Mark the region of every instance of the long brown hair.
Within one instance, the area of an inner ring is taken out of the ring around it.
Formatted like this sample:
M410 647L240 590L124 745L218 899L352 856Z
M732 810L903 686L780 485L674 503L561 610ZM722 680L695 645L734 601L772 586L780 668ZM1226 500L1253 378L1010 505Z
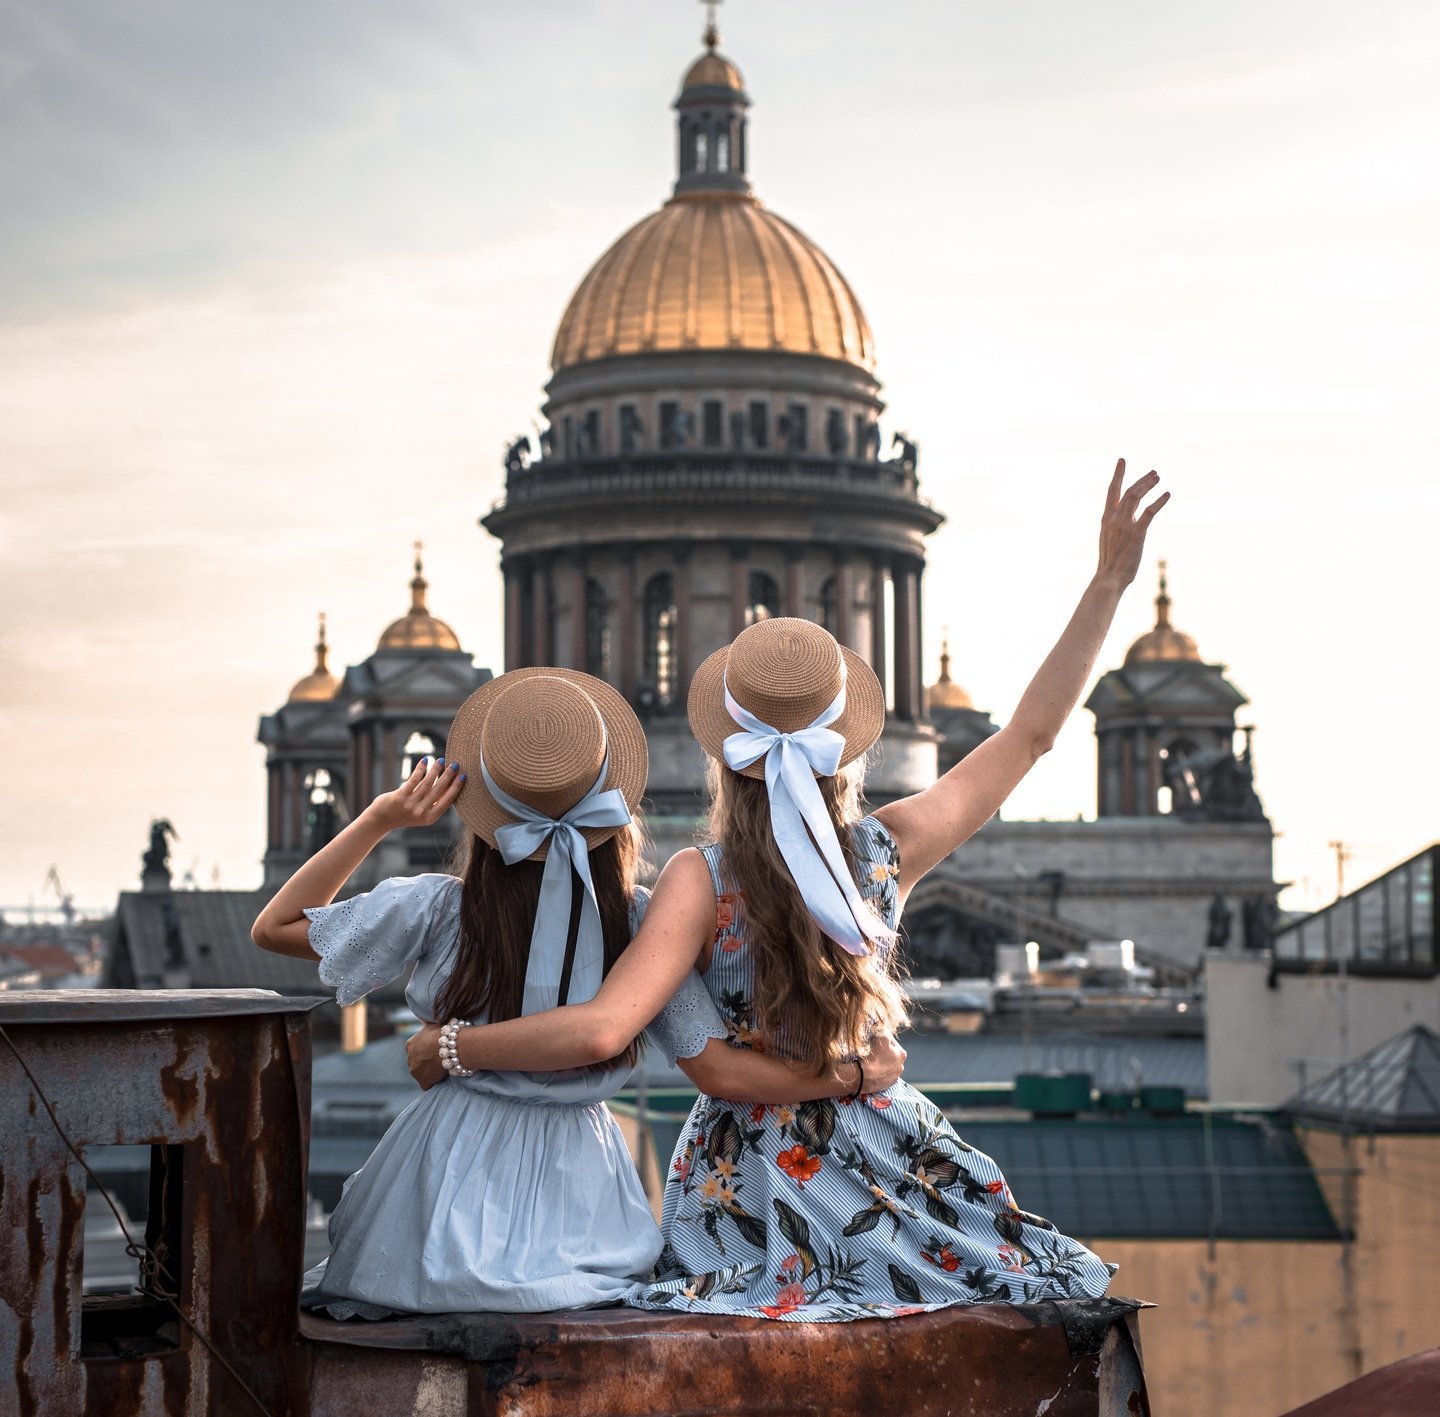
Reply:
M783 1031L785 1052L799 1053L813 1063L817 1076L851 1052L864 1050L866 1037L872 1032L894 1032L906 1022L908 1007L898 983L895 949L878 949L863 957L852 955L822 933L806 906L775 841L765 781L739 775L711 759L708 770L711 793L710 832L723 849L725 871L741 894L746 941L755 958L754 1025L772 1051L779 1031ZM861 818L862 767L857 763L817 782L853 876L856 868L851 830Z
M461 926L454 964L436 999L436 1015L442 1019L484 1016L493 1023L521 1016L531 936L538 906L544 862L526 860L507 867L498 851L472 833L452 868L462 877ZM605 974L629 944L640 852L639 831L631 824L590 852L590 867L603 930ZM633 1067L639 1058L639 1041L635 1040L620 1054L597 1068ZM576 880L570 930L575 929L582 895Z

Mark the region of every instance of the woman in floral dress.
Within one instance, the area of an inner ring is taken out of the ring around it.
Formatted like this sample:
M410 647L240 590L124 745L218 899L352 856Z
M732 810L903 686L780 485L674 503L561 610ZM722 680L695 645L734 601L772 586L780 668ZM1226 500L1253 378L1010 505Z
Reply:
M644 926L591 1002L459 1033L458 1049L467 1067L554 1067L602 1057L640 1030L693 965L718 1008L731 1045L833 1068L850 1058L871 1032L892 1032L904 1022L904 1001L895 976L894 944L900 909L914 884L990 818L1056 735L1084 689L1122 593L1138 569L1147 527L1169 494L1140 507L1158 480L1153 472L1122 491L1123 461L1111 481L1101 528L1099 566L1061 638L1029 686L1009 724L928 789L863 816L859 806L861 766L884 726L884 693L870 666L809 621L759 621L700 666L689 693L690 726L712 761L711 845L677 854L663 871ZM665 1244L655 1281L637 1284L626 1301L640 1307L811 1322L892 1317L958 1304L1101 1296L1114 1269L1043 1218L1021 1210L995 1161L968 1145L919 1092L902 1082L876 1095L752 1105L702 1095L688 1119L671 1165L661 1221Z

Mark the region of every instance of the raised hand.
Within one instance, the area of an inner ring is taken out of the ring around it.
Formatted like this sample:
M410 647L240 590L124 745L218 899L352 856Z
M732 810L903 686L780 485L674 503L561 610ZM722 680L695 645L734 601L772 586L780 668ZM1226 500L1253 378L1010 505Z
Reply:
M1122 457L1117 462L1108 490L1100 534L1097 576L1112 581L1122 589L1133 581L1141 563L1146 535L1151 522L1170 497L1168 490L1139 511L1143 499L1159 485L1159 476L1153 469L1122 492L1126 464Z
M376 797L362 814L374 824L386 832L401 828L430 826L439 820L458 798L467 776L456 762L427 757L421 759L406 782L394 790Z

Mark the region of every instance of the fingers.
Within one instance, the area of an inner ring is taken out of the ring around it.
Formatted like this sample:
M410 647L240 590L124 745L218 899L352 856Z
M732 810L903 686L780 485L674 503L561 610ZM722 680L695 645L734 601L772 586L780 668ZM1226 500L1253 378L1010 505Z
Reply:
M1113 506L1118 502L1126 466L1124 457L1118 459L1115 468L1107 494L1107 506Z
M1159 482L1159 474L1152 469L1128 488L1122 499L1122 506L1132 514L1144 495L1154 488Z
M437 759L433 777L428 780L420 801L420 808L424 814L438 816L456 800L466 779L457 762Z
M1171 493L1167 490L1149 506L1144 511L1138 519L1140 528L1145 530L1158 512L1170 499Z

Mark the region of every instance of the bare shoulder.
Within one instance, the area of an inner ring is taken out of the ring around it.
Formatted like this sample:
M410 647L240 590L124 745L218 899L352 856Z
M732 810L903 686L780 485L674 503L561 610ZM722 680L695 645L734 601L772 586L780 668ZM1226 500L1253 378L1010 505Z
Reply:
M695 895L703 899L713 899L713 887L709 870L703 855L698 848L691 847L680 850L669 859L661 871L655 887L657 899L661 893Z

